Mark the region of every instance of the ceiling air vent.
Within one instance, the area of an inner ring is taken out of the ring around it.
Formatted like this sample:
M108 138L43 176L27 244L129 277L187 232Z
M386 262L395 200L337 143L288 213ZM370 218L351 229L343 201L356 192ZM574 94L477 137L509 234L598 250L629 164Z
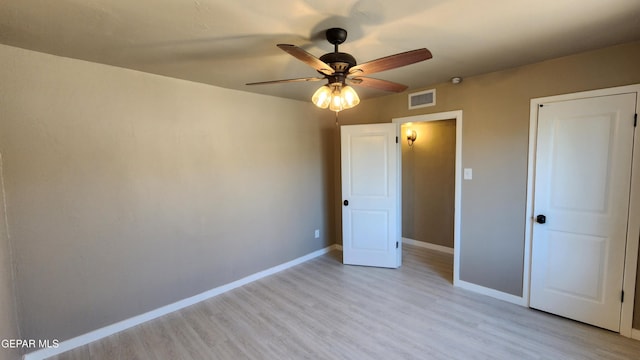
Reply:
M433 106L436 104L436 90L434 89L412 93L408 95L408 101L409 109L415 109L424 107Z

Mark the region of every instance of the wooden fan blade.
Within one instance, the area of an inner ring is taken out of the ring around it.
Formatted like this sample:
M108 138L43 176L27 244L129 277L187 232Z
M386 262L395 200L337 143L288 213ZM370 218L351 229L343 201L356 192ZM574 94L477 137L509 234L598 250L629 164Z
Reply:
M278 44L277 46L284 51L295 57L316 70L324 74L328 75L332 75L335 71L331 66L322 61L318 58L299 47L295 45L285 44Z
M301 78L287 79L277 80L258 82L248 83L244 85L257 85L274 84L281 83L302 82L311 82L324 80L326 78L319 78L312 77L308 78Z
M366 77L357 77L353 78L347 79L347 82L352 85L372 88L386 91L395 92L402 92L407 89L406 85L401 84L384 80Z
M362 74L363 75L367 75L383 71L401 67L433 58L431 53L427 48L422 48L385 57L370 61L353 67L349 70L349 74L356 75Z

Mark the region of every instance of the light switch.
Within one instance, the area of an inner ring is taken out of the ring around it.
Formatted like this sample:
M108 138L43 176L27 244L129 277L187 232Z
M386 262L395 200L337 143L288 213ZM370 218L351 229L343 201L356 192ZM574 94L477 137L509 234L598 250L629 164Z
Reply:
M465 180L471 180L473 175L472 174L472 168L464 168L463 176Z

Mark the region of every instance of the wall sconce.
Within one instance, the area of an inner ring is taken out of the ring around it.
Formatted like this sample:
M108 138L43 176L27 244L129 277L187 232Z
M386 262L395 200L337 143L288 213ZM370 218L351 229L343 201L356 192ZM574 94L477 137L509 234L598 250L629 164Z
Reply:
M407 140L409 146L412 147L417 137L417 134L415 130L408 129L406 132Z

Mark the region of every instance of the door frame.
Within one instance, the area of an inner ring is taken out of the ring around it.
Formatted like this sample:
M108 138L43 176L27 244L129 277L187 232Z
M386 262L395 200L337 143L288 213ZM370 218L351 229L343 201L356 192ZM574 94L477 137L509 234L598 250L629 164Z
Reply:
M459 272L461 211L462 194L461 190L462 184L462 126L463 110L452 111L428 114L397 118L393 118L392 122L397 124L399 130L402 124L413 122L425 122L454 119L456 123L455 166L454 214L454 255L453 286L460 286ZM398 163L400 167L399 176L399 185L402 181L402 151L398 151ZM402 210L401 195L400 198L400 205L399 209L400 215ZM399 225L400 231L402 231L402 223L400 220ZM402 134L400 136L402 140Z
M607 96L626 93L636 93L636 113L640 112L639 98L640 94L640 84L631 85L565 94L531 99L530 104L529 141L528 157L525 234L523 285L523 298L526 302L526 306L530 307L530 293L532 238L534 223L534 188L537 144L538 112L539 105L545 103L580 99L585 98ZM620 334L627 337L632 337L640 340L639 331L632 329L635 294L636 276L638 257L638 249L640 238L640 131L636 130L634 134L634 144L632 158L632 166L629 213L623 281L624 301L622 305L620 324Z

